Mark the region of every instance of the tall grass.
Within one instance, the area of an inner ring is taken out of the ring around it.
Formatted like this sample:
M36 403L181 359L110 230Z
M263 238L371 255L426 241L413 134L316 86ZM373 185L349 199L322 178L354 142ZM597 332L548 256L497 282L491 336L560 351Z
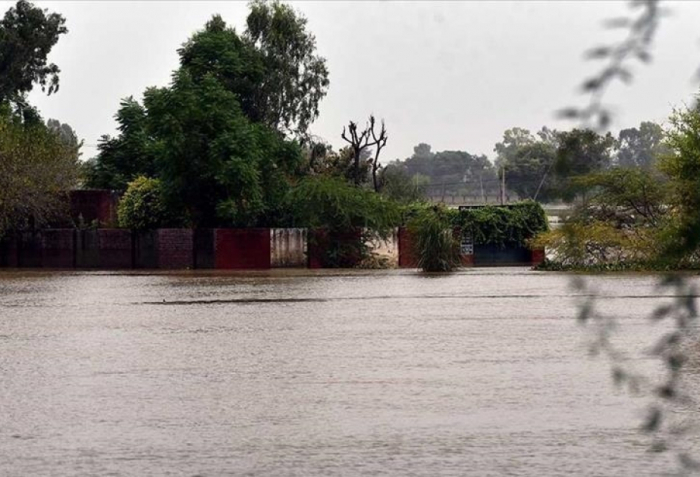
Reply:
M424 272L449 272L460 266L460 243L453 230L447 211L444 207L431 207L422 211L411 220L409 227L413 242L413 251L418 260L418 265Z

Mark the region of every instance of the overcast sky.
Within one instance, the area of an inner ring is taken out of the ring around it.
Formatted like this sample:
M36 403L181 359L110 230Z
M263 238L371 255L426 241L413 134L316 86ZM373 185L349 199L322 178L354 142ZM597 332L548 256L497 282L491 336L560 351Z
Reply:
M554 110L585 101L577 92L577 84L596 70L596 63L583 61L582 54L587 48L620 38L623 32L602 29L602 20L630 12L627 3L607 2L330 2L290 2L308 18L308 28L316 35L318 52L327 59L330 75L330 88L312 132L341 147L340 132L349 119L361 121L371 113L385 119L390 136L384 160L409 157L415 144L426 141L436 150L456 149L493 156L493 148L505 129L516 126L536 130L544 125L566 129L570 124L556 120ZM49 98L36 91L30 96L45 118L55 118L70 124L85 141L84 158L93 157L99 136L116 132L114 116L121 98L131 95L139 99L146 87L167 85L178 62L176 49L216 12L241 32L247 12L246 2L162 1L45 1L36 4L65 15L70 32L62 37L49 58L61 67L61 89ZM666 3L672 14L664 20L655 42L653 65L636 67L637 78L631 87L613 87L608 98L617 106L614 128L629 127L645 120L664 121L673 106L689 101L698 86L692 77L700 62L700 2ZM4 1L0 5L3 11L15 3Z

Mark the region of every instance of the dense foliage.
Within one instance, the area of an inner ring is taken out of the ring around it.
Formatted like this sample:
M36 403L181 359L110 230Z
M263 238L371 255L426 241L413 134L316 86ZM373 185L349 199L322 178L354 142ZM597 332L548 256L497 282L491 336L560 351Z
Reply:
M475 245L496 245L502 247L526 247L529 240L548 229L548 224L545 213L541 206L532 200L503 207L497 206L491 206L463 209L453 214L451 222L453 226L471 235Z
M58 67L47 62L47 57L61 35L67 32L64 19L61 15L37 8L27 1L21 0L8 9L0 23L0 236L10 229L41 226L53 219L64 218L67 213L66 192L77 185L79 173L79 153L80 143L70 127L55 120L44 123L38 111L27 102L27 95L37 84L50 95L58 89Z
M120 132L117 138L104 137L100 144L100 153L87 170L87 186L124 190L128 182L141 175L160 179L167 211L193 226L259 226L281 223L287 213L282 208L289 189L300 175L301 149L297 142L288 140L278 128L297 123L297 129L313 118L322 94L316 89L303 92L300 84L296 103L290 97L287 110L279 111L279 95L286 93L276 88L274 93L266 87L272 76L284 74L286 79L276 79L286 85L300 76L314 75L295 62L311 61L321 77L323 60L313 56L313 37L304 31L305 20L292 10L277 3L254 2L249 20L253 29L241 37L218 16L214 17L179 50L181 64L168 87L147 89L142 105L131 98L123 101L117 116ZM280 44L289 41L288 59L281 58ZM271 117L273 110L281 115L274 121ZM268 71L284 65L283 71Z
M67 212L66 192L77 184L78 176L78 146L65 143L57 133L50 130L42 123L25 124L17 117L6 112L0 112L0 236L9 229L22 228L28 226L41 226Z
M129 184L127 190L120 200L118 208L118 221L120 227L141 231L165 226L172 222L173 218L169 217L167 209L164 204L162 187L159 180L140 176Z
M49 95L59 89L58 66L47 61L48 54L57 42L60 35L67 33L64 19L61 15L43 10L24 0L19 0L15 6L8 9L0 23L0 103L7 102L11 103L20 111L29 108L25 97L37 83Z
M551 263L547 267L587 268L606 266L614 267L641 266L656 270L697 267L700 242L697 231L700 227L700 138L700 108L692 107L675 111L669 120L670 126L665 133L664 143L653 147L657 152L651 160L651 164L644 167L625 167L621 165L608 170L579 177L575 183L590 192L587 200L580 204L562 227L542 235L535 240L538 245L547 247L554 257L555 264Z
M460 210L448 209L443 206L434 206L410 207L405 211L407 224L416 241L414 252L418 258L420 267L427 271L448 271L459 265L459 238L466 235L470 236L475 245L494 245L500 247L527 247L532 239L539 234L548 230L548 224L544 211L540 205L532 200L506 206L489 206L469 208Z
M312 234L309 239L313 245L322 245L324 266L335 267L354 266L367 259L371 252L367 246L368 241L386 239L400 223L401 216L398 204L371 190L357 187L340 178L326 177L312 177L303 180L291 190L287 200L287 208L292 212L291 225L322 229L322 233L316 235ZM323 240L322 244L314 243Z

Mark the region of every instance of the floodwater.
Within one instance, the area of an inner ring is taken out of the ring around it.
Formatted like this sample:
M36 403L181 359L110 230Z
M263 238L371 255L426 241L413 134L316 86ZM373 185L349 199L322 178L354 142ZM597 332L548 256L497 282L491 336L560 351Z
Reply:
M650 438L637 430L647 401L613 389L608 362L586 355L586 332L576 323L570 276L513 269L476 269L445 276L422 275L414 271L275 271L271 272L152 274L89 272L0 272L0 476L200 476L638 476L657 475L669 469L670 455L649 452ZM618 345L638 349L662 331L641 318L665 298L654 296L653 277L627 275L589 278L599 288L601 308L621 318ZM638 354L634 363L648 369L650 358Z

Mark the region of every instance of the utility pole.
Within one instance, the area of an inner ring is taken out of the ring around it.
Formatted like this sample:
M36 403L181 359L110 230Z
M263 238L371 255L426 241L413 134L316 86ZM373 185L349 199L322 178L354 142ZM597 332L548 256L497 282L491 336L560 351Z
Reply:
M501 168L501 184L500 191L501 195L500 202L501 200L501 205L505 205L505 194L506 196L505 187L505 166L504 164Z

